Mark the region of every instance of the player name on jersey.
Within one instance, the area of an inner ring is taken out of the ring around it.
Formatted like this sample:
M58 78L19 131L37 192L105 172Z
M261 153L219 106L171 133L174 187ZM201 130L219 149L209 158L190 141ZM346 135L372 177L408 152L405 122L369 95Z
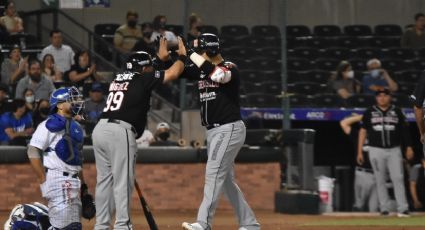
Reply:
M109 89L110 93L112 91L127 91L128 89L129 82L118 83L116 82L111 82L110 87L109 85Z

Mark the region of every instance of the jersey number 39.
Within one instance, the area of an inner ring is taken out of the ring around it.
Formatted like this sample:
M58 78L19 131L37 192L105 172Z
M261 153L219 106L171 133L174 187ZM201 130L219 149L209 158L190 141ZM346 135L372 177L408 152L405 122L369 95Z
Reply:
M106 105L103 111L103 112L107 112L108 110L113 111L119 110L122 104L122 102L124 98L124 93L121 91L117 91L115 92L110 92L107 98Z

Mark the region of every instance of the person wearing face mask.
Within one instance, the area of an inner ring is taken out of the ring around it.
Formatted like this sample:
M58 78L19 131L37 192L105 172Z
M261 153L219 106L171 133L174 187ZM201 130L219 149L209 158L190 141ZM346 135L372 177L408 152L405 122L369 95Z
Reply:
M138 14L137 12L133 10L129 10L126 17L127 23L123 25L122 25L115 31L114 38L114 45L120 52L125 54L130 52L135 45L139 40L143 38L141 27L137 25L138 21Z
M359 93L361 88L360 82L356 79L354 77L354 72L350 63L346 61L342 61L338 66L336 71L334 75L332 75L330 80L329 85L333 91L335 91L341 98L346 99L355 94Z
M403 35L401 39L401 46L405 48L412 48L417 49L425 47L425 15L422 13L417 13L414 18L415 22L414 27L407 29Z
M13 112L8 112L4 114L0 117L0 144L5 145L5 144L14 145L26 145L25 138L30 136L33 132L32 123L32 119L31 114L27 112L25 101L21 99L15 99L12 104L14 109Z
M33 127L35 128L43 121L49 116L50 106L49 100L45 99L43 99L36 103L35 109L33 113Z
M177 142L171 141L167 139L170 137L170 129L169 125L165 122L162 122L157 125L155 134L154 138L155 140L149 145L152 146L179 146Z
M27 76L26 76L19 81L16 88L15 98L23 98L24 92L26 89L30 89L34 92L34 96L36 101L42 99L49 99L50 95L55 89L55 88L51 80L47 79L46 77L41 74L41 62L36 59L34 59L29 61L27 72Z
M22 59L20 47L18 46L14 46L10 51L8 57L10 58L6 58L3 62L1 66L1 82L7 85L15 85L18 80L25 76L25 69L28 62L28 57Z
M368 73L363 77L362 85L363 87L363 93L373 95L378 91L385 89L387 89L392 93L393 93L398 90L398 86L396 82L391 78L386 70L381 67L381 62L377 59L372 59L367 62Z
M25 100L27 109L30 112L32 112L34 108L35 103L35 99L33 90L29 88L25 89L23 96Z
M173 47L177 46L178 42L176 35L172 32L165 29L166 24L167 20L165 16L163 15L158 15L154 18L153 23L153 28L154 30L151 36L150 41L153 42L159 39L157 38L162 35L162 36L166 38L168 47Z
M65 79L68 80L74 84L77 88L85 86L84 85L84 83L90 83L96 81L100 81L104 79L101 76L97 74L96 69L96 64L91 62L91 57L88 50L84 50L80 52L75 56L75 64L71 68L69 72L65 74Z
M136 52L142 50L148 53L152 56L155 56L155 43L151 42L150 40L153 30L152 24L148 22L141 24L143 38L138 41L134 46L132 49L133 52Z

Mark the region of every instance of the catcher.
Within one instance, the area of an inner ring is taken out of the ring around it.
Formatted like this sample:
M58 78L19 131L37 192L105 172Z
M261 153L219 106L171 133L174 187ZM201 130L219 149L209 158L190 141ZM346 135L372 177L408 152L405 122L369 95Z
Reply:
M53 229L76 230L83 229L80 221L81 213L84 218L90 219L94 217L95 213L95 209L92 196L87 192L88 188L83 179L82 172L82 157L83 131L81 127L73 118L80 113L84 106L81 93L74 87L56 89L52 94L50 100L50 116L38 126L29 143L27 153L31 164L39 180L42 195L48 202L48 214L50 223ZM43 160L39 157L43 153Z

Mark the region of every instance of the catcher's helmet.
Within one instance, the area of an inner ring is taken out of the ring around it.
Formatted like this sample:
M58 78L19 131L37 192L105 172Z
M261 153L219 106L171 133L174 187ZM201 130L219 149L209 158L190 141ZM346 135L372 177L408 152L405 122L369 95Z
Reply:
M59 103L68 102L70 103L72 107L71 109L74 115L78 114L82 111L84 107L84 103L83 96L80 92L76 87L72 86L73 87L66 87L60 88L54 91L51 96L50 99L50 114L54 114L57 110L57 106Z
M146 52L142 51L137 51L129 56L128 60L127 58L125 69L128 71L135 71L139 68L146 66L152 66L152 60L151 55Z
M198 49L201 51L206 51L207 55L211 57L215 56L220 53L220 44L218 36L214 35L216 34L206 33L202 33L198 38Z

